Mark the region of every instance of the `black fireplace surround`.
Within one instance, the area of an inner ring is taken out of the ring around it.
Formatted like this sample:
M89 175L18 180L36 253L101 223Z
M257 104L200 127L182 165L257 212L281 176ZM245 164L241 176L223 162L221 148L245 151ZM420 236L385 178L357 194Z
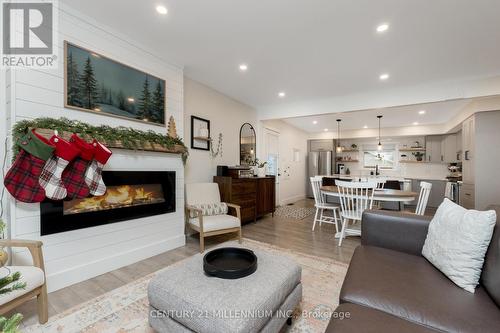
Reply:
M174 212L176 207L175 196L175 180L176 176L174 171L103 171L103 180L108 188L107 195L115 189L118 199L114 198L108 199L113 203L108 207L92 211L84 209L80 212L68 212L68 207L75 206L75 203L80 203L84 200L90 200L95 203L96 199L102 201L102 197L91 197L82 200L60 201L45 200L40 204L41 214L41 236L46 235L102 225L144 217ZM141 193L140 201L128 199L128 205L117 206L116 201L123 195L127 195L123 188L135 193ZM144 191L140 185L147 189L157 189L155 199L150 202L144 195Z

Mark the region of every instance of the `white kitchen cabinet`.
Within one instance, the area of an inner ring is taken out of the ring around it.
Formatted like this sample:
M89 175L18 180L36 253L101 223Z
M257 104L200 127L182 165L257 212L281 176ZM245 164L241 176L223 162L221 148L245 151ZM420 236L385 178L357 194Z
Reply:
M436 136L427 136L426 139L426 161L432 163L443 163L444 161L444 157L442 154L442 136L438 135L434 135Z
M462 124L462 176L464 184L474 184L474 171L475 167L474 158L475 131L475 120L474 115L466 120Z
M325 139L323 140L310 140L310 151L333 151L334 149L334 141L332 140Z
M456 133L456 141L457 157L457 161L461 162L463 158L462 139L462 130L461 130Z
M443 162L448 163L454 163L458 162L457 138L457 134L451 134L443 136L441 143L441 153L443 157Z

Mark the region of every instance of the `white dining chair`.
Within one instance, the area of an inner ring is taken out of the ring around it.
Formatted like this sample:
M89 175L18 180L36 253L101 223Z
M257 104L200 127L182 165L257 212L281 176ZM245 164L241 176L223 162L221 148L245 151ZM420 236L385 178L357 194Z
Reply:
M420 185L420 192L418 202L416 207L415 214L420 215L424 215L425 213L432 186L432 184L427 182L421 182Z
M340 232L339 231L340 209L339 205L326 202L326 198L321 191L322 181L322 176L317 176L315 177L310 177L310 180L313 192L315 203L316 212L315 213L312 231L315 231L316 222L319 222L320 227L322 223L327 223L334 224L336 229L336 233ZM332 211L332 216L325 215L324 212L327 211Z
M378 177L380 178L374 178L368 179L368 182L372 182L376 183L377 189L384 189L387 180L386 178L382 178ZM382 205L381 205L380 201L375 201L374 200L372 209L382 209Z
M373 182L353 182L335 181L339 194L341 210L341 215L342 227L338 245L341 246L343 239L347 236L361 236L361 231L360 224L363 212L367 209L372 209L374 192L377 187L377 183ZM349 227L349 222L352 222L352 227Z

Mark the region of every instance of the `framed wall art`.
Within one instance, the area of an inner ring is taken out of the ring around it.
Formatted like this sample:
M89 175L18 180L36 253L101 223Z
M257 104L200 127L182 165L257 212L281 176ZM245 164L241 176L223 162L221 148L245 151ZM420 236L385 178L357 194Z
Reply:
M209 120L194 116L191 116L191 148L196 149L210 151L210 122Z
M163 126L166 118L165 113L166 108L165 101L165 80L118 62L99 54L65 41L64 45L65 57L64 72L65 84L65 107L90 112Z

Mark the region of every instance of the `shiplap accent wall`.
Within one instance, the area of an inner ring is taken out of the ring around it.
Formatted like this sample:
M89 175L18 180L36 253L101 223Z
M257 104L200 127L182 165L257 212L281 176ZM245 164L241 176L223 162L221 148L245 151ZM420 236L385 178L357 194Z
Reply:
M176 172L176 212L101 226L40 237L40 213L39 204L26 204L10 200L10 238L39 239L44 242L44 253L49 292L89 278L185 244L184 227L184 169L180 155L145 152L138 152L114 149L112 157L106 166L105 170L172 170ZM166 128L107 116L64 108L64 85L63 48L65 40L93 51L166 80L166 103L167 117L174 116L179 136L183 136L183 68L164 59L117 32L61 4L59 15L58 45L59 49L59 68L55 70L18 69L10 71L5 90L10 102L7 111L7 121L9 127L16 121L44 116L57 118L62 117L79 120L94 124L104 124L112 126L128 126L143 130L151 130L166 134ZM32 261L27 250L17 249L13 253L13 264L24 264Z

